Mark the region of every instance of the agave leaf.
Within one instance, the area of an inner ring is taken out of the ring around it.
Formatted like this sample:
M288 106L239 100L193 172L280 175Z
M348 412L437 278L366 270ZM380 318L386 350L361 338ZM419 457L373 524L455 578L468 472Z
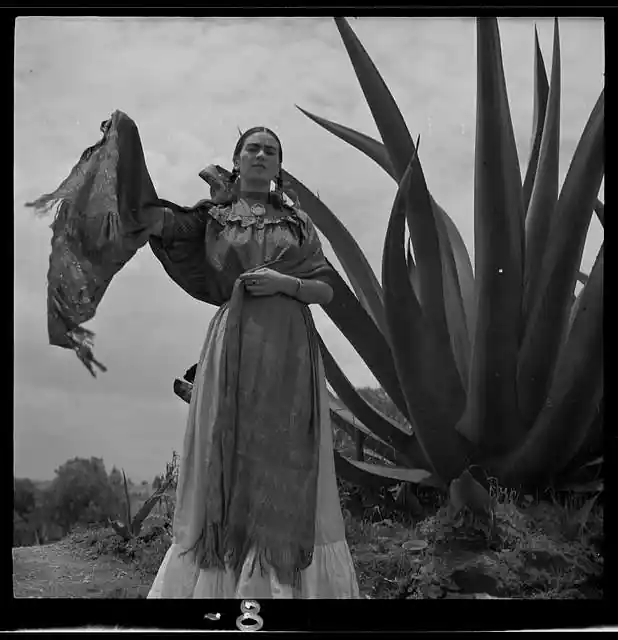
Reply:
M353 414L346 409L342 403L338 402L334 403L334 397L331 397L329 413L332 425L342 430L356 442L359 435L362 437L362 444L372 451L372 452L390 462L394 462L396 455L396 450L380 440L373 437L367 428L354 418Z
M311 191L292 175L283 170L282 175L285 184L293 190L286 193L293 201L302 200L302 207L322 233L327 237L351 282L360 302L381 330L385 329L383 304L381 286L362 251L352 236L341 222ZM231 173L222 167L217 166L217 171L228 180Z
M560 104L561 81L560 74L560 47L558 23L556 19L554 26L554 45L550 88L537 169L526 221L526 243L524 293L524 317L528 316L528 310L532 308L539 294L542 264L549 238L550 223L555 209L558 196L559 172Z
M499 453L509 449L524 436L518 415L516 388L517 359L521 327L521 308L523 277L524 216L520 172L505 82L497 21L493 18L478 18L477 23L477 122L475 165L475 280L477 291L477 316L469 386L470 423L477 432L476 440L484 449L483 453Z
M368 54L347 22L344 18L340 17L334 19L355 72L382 139L385 145L393 167L399 180L403 176L414 150L411 138L404 119L391 93Z
M331 302L323 306L326 313L355 349L385 391L402 414L410 421L409 413L394 364L393 358L388 356L391 352L390 344L332 264L333 274L330 283L334 294Z
M122 474L123 472L124 489L125 493L126 505L126 513L127 523L129 527L132 520L131 511L131 506L130 497L126 475L123 468Z
M447 247L446 238L451 250L456 269L457 281L459 285L465 319L471 339L476 325L476 313L475 298L476 294L475 279L469 254L464 242L455 224L440 205L432 199L434 210L439 213L439 218L443 224L446 233L441 230L441 245L446 252ZM449 271L447 262L447 274Z
M411 136L404 119L384 81L364 48L344 18L334 18L362 89L387 151L387 156L391 162L387 164L383 159L385 155L376 153L375 142L370 145L360 142L362 134L356 133L356 147L363 151L399 182L402 178L415 149ZM462 238L453 222L442 208L431 198L436 217L442 219L443 224L439 224L440 242L446 277L457 279L446 289L453 290L459 287L465 309L453 315L453 322L460 324L465 311L466 324L470 334L474 325L474 312L473 305L474 279L470 258ZM322 122L316 121L323 126L329 125L328 130L348 142L353 143L337 126L322 119ZM453 262L455 263L457 274L453 273Z
M441 257L444 267L443 272L446 310L453 351L463 383L466 384L470 357L470 339L474 324L474 280L469 255L457 228L446 213L430 195L431 202L438 227ZM349 128L311 114L301 109L306 115L329 131L363 152L396 180L398 175L394 169L384 145L372 138ZM410 150L414 151L414 147L410 137Z
M475 319L475 286L467 251L452 221L444 214L435 216L438 231L443 269L443 293L446 318L452 351L463 388L467 390L469 378L471 355L471 340L473 335ZM433 206L434 215L440 209L438 205ZM458 244L458 240L462 242L458 250L451 249ZM455 229L455 233L448 233L451 226Z
M409 239L408 243L406 260L408 268L409 277L415 294L422 307L422 298L420 292L420 284L418 274L414 260L411 247L411 242Z
M332 213L328 207L303 184L297 179L286 171L282 171L283 179L287 181L298 195L302 208L309 216L316 226L325 236L329 241L349 280L359 300L380 330L386 335L382 288L363 252L354 238L338 218Z
M568 324L563 341L567 340L573 325L573 322L579 309L581 303L583 288L576 297L572 305L571 310L569 316Z
M404 455L377 437L348 410L338 398L330 394L330 416L332 423L353 438L360 432L364 437L364 445L370 450L387 460L398 466L413 468L431 468L415 438L411 435L412 441L408 447L409 455Z
M567 482L559 484L556 488L557 491L569 492L582 494L591 493L601 493L604 489L604 483L602 479L595 480L585 483L569 483Z
M526 425L532 425L541 408L546 397L560 344L567 329L569 307L595 202L603 175L604 151L604 91L600 96L587 122L565 178L552 221L550 231L551 242L544 257L538 295L530 311L519 358L518 391L522 416Z
M548 397L534 425L523 443L503 461L500 472L507 482L519 483L523 480L541 482L556 475L567 465L580 448L591 426L598 415L598 409L603 393L603 262L604 250L601 246L588 282L583 289L579 310L576 315L568 339L563 346L558 357Z
M364 153L386 171L392 178L396 180L396 175L386 148L383 144L371 137L343 125L335 123L331 121L311 113L296 105L301 112L322 127L356 148Z
M418 145L414 155L409 188L405 191L406 201L405 209L407 224L414 249L415 260L422 303L422 310L426 325L431 326L437 344L442 346L441 377L449 391L453 406L461 409L456 421L461 417L465 403L465 392L461 375L456 366L451 343L451 333L447 324L446 299L453 302L454 291L444 292L443 268L438 231L438 223L434 213L421 165L418 159ZM461 365L467 378L467 362ZM460 297L453 306L457 307L457 302L461 303Z
M398 467L386 466L370 463L351 460L335 450L334 453L336 474L348 481L361 486L378 488L391 486L403 482L407 482L440 488L444 488L444 483L432 473L423 469L409 469Z
M470 353L470 336L473 324L473 307L474 283L469 256L466 248L456 227L445 212L429 195L433 216L420 216L418 221L413 213L411 225L411 236L419 247L419 258L424 265L428 258L435 263L432 268L420 270L432 281L427 286L431 294L422 304L429 304L429 314L437 307L446 308L445 317L454 357L462 384L466 385L469 367ZM394 178L394 172L384 145L365 135L309 113L301 109L309 117L368 155ZM427 228L426 220L431 220L430 226L436 228L438 237L429 242L423 230ZM419 296L420 278L416 272L417 284L415 290ZM444 322L437 319L438 326L444 331Z
M132 536L128 527L123 523L117 520L108 519L109 523L117 534L121 536L125 541L130 541Z
M602 226L604 227L604 204L597 198L595 203L594 210Z
M320 336L319 343L326 376L336 394L350 411L359 419L372 435L376 436L389 445L404 454L412 438L412 434L400 426L396 421L392 420L377 410L362 398L337 364Z
M447 272L443 273L444 301L451 345L457 367L464 389L467 389L469 371L471 346L469 337L469 333L472 327L468 328L460 289L454 286L454 281ZM422 307L423 301L421 295L419 277L410 246L410 240L408 244L406 261L410 280L414 291ZM471 435L468 422L460 421L459 431L467 435ZM473 304L473 285L468 300Z
M411 187L411 173L417 164L415 156L411 161L397 192L386 235L383 264L383 278L386 315L395 363L418 440L429 462L441 478L445 480L458 476L465 464L464 455L454 427L463 410L459 381L455 384L452 377L442 376L448 356L446 346L438 340L432 326L427 322L408 277L404 246L404 238L406 197Z
M461 289L461 295L463 302L468 330L471 335L474 324L474 278L469 254L461 236L456 226L446 212L430 195L436 217L442 222L439 229L442 251L449 251L449 243L457 273L457 280ZM327 130L364 153L373 160L397 182L401 177L394 169L384 144L366 135L310 113L298 107L302 112ZM410 144L410 157L414 150L414 146L408 132L407 134ZM443 242L446 246L442 247Z
M134 519L131 523L131 529L133 536L137 536L141 530L143 522L159 501L166 489L168 485L161 484L159 488L147 499L138 511Z
M533 127L530 156L523 185L523 190L524 210L527 214L537 169L545 119L549 90L547 75L543 58L539 43L537 30L535 24L535 49L534 72L534 84Z

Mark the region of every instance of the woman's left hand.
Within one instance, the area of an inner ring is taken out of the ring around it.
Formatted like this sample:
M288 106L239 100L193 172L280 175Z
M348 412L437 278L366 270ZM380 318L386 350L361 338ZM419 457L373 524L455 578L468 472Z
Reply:
M291 277L268 268L261 268L254 271L244 273L238 277L243 283L247 291L254 296L270 296L279 293L286 293L290 287Z

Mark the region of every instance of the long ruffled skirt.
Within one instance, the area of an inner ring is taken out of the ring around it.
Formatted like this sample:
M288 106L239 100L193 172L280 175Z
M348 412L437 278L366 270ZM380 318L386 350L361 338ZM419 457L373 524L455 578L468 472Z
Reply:
M353 561L345 537L345 530L336 483L328 396L322 363L320 359L320 380L321 426L314 554L312 564L301 573L301 587L297 589L279 583L273 571L264 574L258 569L252 571L253 552L248 555L237 584L231 570L208 569L203 571L194 561L192 553L182 556L182 552L190 548L199 535L204 521L206 471L218 398L218 384L220 360L227 315L227 305L223 305L217 312L211 321L196 373L180 465L173 541L162 563L147 598L234 598L243 599L278 598L359 598L359 593Z

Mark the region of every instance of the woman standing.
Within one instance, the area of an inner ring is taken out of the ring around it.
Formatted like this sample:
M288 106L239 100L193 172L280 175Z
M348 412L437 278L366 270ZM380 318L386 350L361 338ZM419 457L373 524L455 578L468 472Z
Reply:
M41 209L59 201L49 275L49 322L51 343L73 348L89 369L100 365L91 354L91 334L79 326L92 317L108 283L125 262L147 241L170 276L192 296L220 307L211 322L197 366L181 460L173 538L148 597L235 598L299 597L310 598L356 598L358 591L353 563L346 541L335 476L327 390L313 320L308 305L329 303L333 292L328 283L330 270L311 219L298 208L285 202L281 182L282 146L275 133L261 126L244 132L233 151L232 189L224 191L223 196L186 208L158 199L147 172L136 127L128 117L118 111L103 126L103 141L86 151L67 180L56 191L33 204Z

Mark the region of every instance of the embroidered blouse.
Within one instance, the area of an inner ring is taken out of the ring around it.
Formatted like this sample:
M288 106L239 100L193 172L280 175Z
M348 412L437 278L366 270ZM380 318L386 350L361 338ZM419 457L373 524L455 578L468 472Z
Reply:
M150 242L154 252L172 279L192 296L218 306L229 300L234 283L241 273L279 258L283 252L302 245L306 241L319 244L317 232L310 218L301 209L284 206L281 210L269 205L264 215L256 215L246 211L241 201L225 205L215 205L208 201L202 201L193 208L181 210L170 205L164 208L164 221L160 238L151 237ZM328 275L322 271L318 279L329 282ZM323 257L324 267L328 263Z

